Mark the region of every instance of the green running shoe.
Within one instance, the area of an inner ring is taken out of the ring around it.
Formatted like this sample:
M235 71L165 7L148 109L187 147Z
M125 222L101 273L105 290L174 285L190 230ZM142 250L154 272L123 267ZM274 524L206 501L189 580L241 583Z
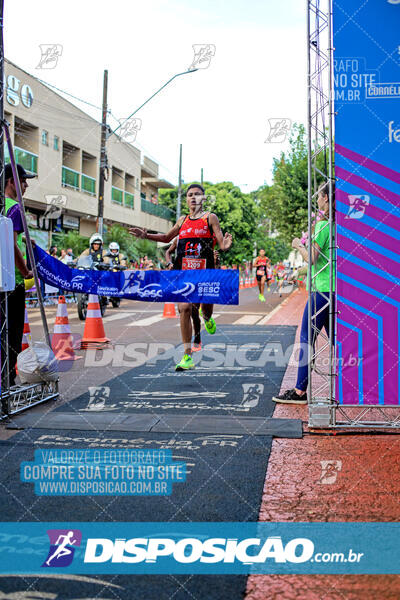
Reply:
M209 334L215 334L216 330L216 325L215 321L212 317L207 321L204 320L204 322L205 328Z
M265 302L266 301L264 296L263 294L259 294L259 299L261 302Z
M216 330L216 325L215 321L211 316L210 319L207 321L206 321L202 313L202 311L200 307L199 309L199 314L203 319L206 331L210 334L215 334Z
M185 354L184 355L181 361L176 365L175 370L176 371L182 371L191 369L195 368L195 364L193 360L191 355Z

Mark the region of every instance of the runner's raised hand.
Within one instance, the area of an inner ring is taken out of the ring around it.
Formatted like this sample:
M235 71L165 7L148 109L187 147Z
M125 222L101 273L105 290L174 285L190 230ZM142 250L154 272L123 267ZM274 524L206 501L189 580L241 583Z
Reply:
M128 230L130 234L134 236L142 239L146 239L147 231L148 230L137 227L130 227L129 230Z
M232 236L231 234L227 232L224 236L224 249L225 251L229 249L231 247L232 243Z

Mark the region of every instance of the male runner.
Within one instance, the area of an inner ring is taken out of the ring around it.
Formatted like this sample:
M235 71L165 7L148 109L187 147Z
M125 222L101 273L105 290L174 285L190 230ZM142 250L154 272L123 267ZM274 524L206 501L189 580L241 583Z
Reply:
M220 249L224 251L228 250L232 243L232 237L228 232L223 235L216 214L203 211L203 203L205 199L205 193L203 187L198 184L193 184L188 187L186 194L187 203L189 210L189 215L180 217L175 225L165 234L149 234L146 229L135 227L130 228L129 232L137 237L168 243L178 235L177 256L174 267L179 270L206 269L214 269L213 238L214 234ZM180 320L182 339L184 346L184 355L181 361L176 366L176 371L180 371L194 368L191 343L192 336L191 309L191 303L179 303ZM216 324L212 317L213 305L202 303L199 313L203 319L207 333L214 334L216 330Z
M192 348L192 352L197 352L202 349L201 338L201 322L199 314L199 304L192 303L191 319L192 318L194 332ZM169 270L173 269L174 266L172 258L173 254L176 250L178 245L178 235L173 241L171 245L167 249L165 254L166 262L166 268Z
M259 256L255 259L254 266L256 269L256 277L259 289L259 299L261 302L265 302L264 291L265 284L267 275L267 271L268 259L265 254L265 250L260 248Z

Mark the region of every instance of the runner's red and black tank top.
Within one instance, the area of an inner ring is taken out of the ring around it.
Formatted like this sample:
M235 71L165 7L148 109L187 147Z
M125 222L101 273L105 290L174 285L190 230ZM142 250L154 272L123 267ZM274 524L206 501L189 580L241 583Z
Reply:
M209 214L208 212L199 217L194 219L187 215L184 220L179 231L177 249L177 253L174 268L179 270L198 269L214 269L213 239L213 232L212 227L209 222Z
M257 259L256 274L260 276L266 275L267 269L267 257L260 257L260 255Z

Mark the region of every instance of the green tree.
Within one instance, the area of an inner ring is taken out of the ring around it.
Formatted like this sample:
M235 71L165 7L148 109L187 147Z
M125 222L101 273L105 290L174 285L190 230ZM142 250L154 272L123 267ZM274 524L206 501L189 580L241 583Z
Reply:
M244 194L240 189L231 182L221 182L214 184L205 181L204 185L206 198L204 205L205 210L209 210L217 215L223 233L230 232L233 237L233 242L230 250L220 254L222 264L238 264L246 260L252 260L258 233L258 226L261 220L261 210L252 194ZM177 188L167 190L162 190L159 197L160 203L175 211L176 206ZM181 213L187 215L188 211L185 197L183 194L182 199Z
M308 210L308 156L307 135L303 125L295 124L293 128L293 133L289 140L290 148L288 153L282 153L279 158L274 159L273 174L273 185L260 188L257 192L264 215L271 219L273 226L279 233L283 241L291 245L292 238L301 236L301 232L307 230ZM317 158L317 166L321 172L325 172L324 156L321 152ZM324 180L321 176L317 176L317 183Z
M108 227L104 236L104 249L107 249L110 242L116 242L119 244L121 253L125 255L129 259L137 261L145 255L154 260L158 261L163 254L162 250L157 247L157 243L149 240L144 240L133 237L129 232L127 228L119 224L114 224ZM78 257L89 246L89 237L85 237L74 231L64 233L59 233L53 234L53 242L59 249L64 248L71 248L75 257Z
M118 243L120 247L120 251L130 259L137 261L145 255L152 259L158 259L158 254L157 243L149 240L143 240L132 236L124 226L118 224L114 224L110 227L108 227L104 237L105 247L107 247L113 241Z
M74 231L70 231L66 233L54 233L52 237L53 243L58 249L65 248L63 249L71 248L75 257L79 256L88 246L88 238L79 234L78 232Z

